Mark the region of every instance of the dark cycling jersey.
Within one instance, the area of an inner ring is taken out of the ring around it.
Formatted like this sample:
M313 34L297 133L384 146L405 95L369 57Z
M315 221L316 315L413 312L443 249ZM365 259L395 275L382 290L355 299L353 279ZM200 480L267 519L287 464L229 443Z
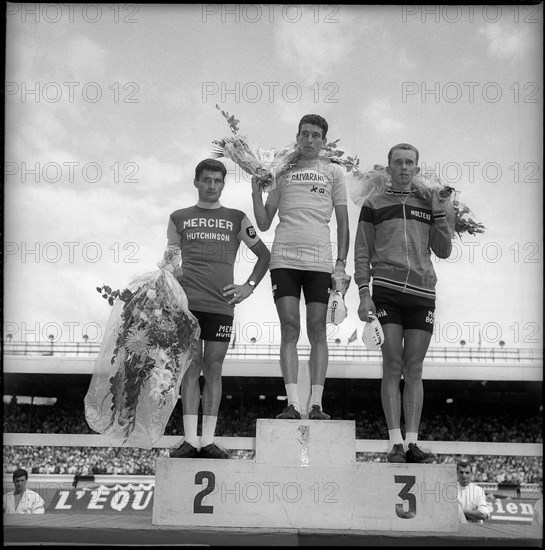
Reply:
M187 296L190 310L233 315L234 304L228 304L229 298L223 297L223 287L233 283L234 264L241 240L250 248L261 240L250 221L242 211L221 206L219 208L207 209L196 205L173 212L170 216L167 233L168 245L178 245L181 250L183 275L180 281Z

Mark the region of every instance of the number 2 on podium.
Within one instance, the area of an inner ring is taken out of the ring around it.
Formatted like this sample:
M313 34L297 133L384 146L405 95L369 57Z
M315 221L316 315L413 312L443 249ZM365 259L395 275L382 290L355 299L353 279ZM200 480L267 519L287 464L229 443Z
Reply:
M206 488L196 494L194 499L193 510L194 513L209 514L213 514L213 506L203 505L202 501L204 497L212 492L215 488L215 473L208 471L198 471L195 476L195 484L200 486L205 478L208 482Z

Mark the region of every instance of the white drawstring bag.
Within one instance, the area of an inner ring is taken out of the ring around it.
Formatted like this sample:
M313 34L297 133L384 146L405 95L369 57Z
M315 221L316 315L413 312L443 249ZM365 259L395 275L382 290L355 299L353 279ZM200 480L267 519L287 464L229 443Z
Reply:
M326 322L331 324L338 325L346 318L347 314L347 310L345 305L343 296L340 292L332 290L329 297L328 305L327 309Z
M370 315L371 321L366 323L365 323L362 335L362 340L366 347L370 350L377 350L381 347L384 342L384 334L380 323L377 317Z

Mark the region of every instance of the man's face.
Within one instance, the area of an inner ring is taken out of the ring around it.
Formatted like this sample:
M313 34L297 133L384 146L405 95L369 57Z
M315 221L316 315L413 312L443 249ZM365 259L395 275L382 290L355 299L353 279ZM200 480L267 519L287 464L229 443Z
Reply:
M317 158L319 156L322 146L325 142L322 136L322 127L312 124L304 123L301 127L300 133L295 137L299 148L301 159L310 160Z
M222 172L204 169L200 175L199 179L194 179L194 184L198 191L199 201L213 203L218 201L222 193L225 184Z
M393 186L399 188L409 186L414 176L419 173L420 169L417 165L416 158L416 153L414 150L402 149L395 149L392 154L390 163L386 170L391 177Z
M13 482L15 487L15 494L19 494L23 493L26 489L27 478L23 475L20 476L15 478Z
M457 475L459 484L463 487L467 486L470 483L471 479L471 469L468 465L467 467L458 467L457 471Z

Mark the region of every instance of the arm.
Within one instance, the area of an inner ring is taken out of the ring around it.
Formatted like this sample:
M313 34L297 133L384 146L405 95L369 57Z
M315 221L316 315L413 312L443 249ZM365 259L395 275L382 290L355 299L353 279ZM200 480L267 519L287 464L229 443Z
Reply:
M332 203L334 208L337 225L337 251L336 262L334 268L333 275L342 278L346 278L345 268L349 247L349 225L347 201L347 189L343 171L340 166L334 163L330 163L325 165L324 169L329 175L331 183L331 189Z
M436 187L432 193L432 209L434 221L431 228L430 237L430 246L432 250L438 258L446 259L450 256L452 249L452 239L454 232L453 217L447 217L446 211L451 205L447 204L448 199L441 197Z
M270 259L270 252L266 245L260 240L250 247L250 249L258 258L253 270L249 278L257 284L262 280L268 270ZM251 295L254 289L248 282L241 285L233 284L228 285L223 289L224 291L223 295L227 297L232 296L231 300L229 300L229 304L236 304L241 302Z
M251 274L249 278L255 282L257 286L262 279L268 271L271 255L269 250L267 246L260 240L253 246L249 249L257 256L257 261ZM244 283L249 287L248 283Z
M335 212L337 223L337 258L334 270L334 272L339 271L345 271L347 257L349 248L349 229L348 210L346 205L335 206Z
M484 514L484 513L478 510L474 510L464 509L464 514L467 520L474 521L484 520L488 518L488 514Z
M373 215L372 209L368 206L364 205L362 208L356 232L355 247L355 268L354 279L357 285L360 299L360 304L358 310L359 319L365 322L369 322L369 311L376 315L376 308L371 298L369 287L370 279L370 262L374 245L374 241L375 231L372 219Z
M31 513L34 514L45 514L45 503L44 501L39 494L36 493L34 502L32 504L31 509Z
M171 272L179 282L183 272L180 266L181 260L181 238L171 217L169 221L167 229L167 247L164 253L161 261L157 264L159 268L164 268Z
M254 175L252 178L252 195L254 214L259 231L267 231L271 225L278 208L268 203L264 205L262 193L259 189L257 179Z
M485 520L490 517L490 508L488 503L483 489L477 485L472 486L473 491L473 495L474 501L470 504L472 504L472 509L468 508L464 509L464 513L467 519L474 521Z

